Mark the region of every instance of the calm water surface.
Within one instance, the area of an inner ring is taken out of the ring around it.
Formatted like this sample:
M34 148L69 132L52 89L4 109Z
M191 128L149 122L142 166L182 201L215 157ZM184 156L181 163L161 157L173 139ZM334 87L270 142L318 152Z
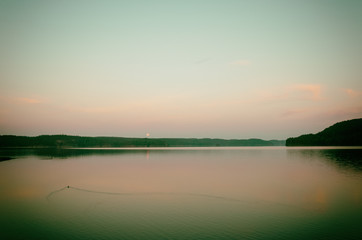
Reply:
M192 148L170 149L0 149L0 157L13 157L14 159L0 162L0 239L219 239L361 239L362 233L362 148L294 148L274 147L266 148L255 147L251 148Z

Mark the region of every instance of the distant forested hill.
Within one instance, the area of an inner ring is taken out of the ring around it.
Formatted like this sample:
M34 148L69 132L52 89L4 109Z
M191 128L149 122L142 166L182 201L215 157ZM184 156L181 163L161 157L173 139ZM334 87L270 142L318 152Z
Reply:
M316 134L310 134L302 135L298 137L294 138L288 138L286 141L286 146L362 146L362 118L356 119L340 122L333 125Z
M0 147L48 147L67 148L71 147L75 148L90 147L202 147L225 146L285 146L285 140L272 140L250 139L238 139L232 140L218 139L202 138L204 139L188 138L134 138L112 137L87 137L63 135L44 135L33 137L6 135L2 135L0 138Z

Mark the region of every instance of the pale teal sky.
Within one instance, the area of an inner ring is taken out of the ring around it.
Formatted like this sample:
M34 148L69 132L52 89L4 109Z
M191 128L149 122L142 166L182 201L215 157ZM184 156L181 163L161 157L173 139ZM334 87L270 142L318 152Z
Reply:
M149 132L152 137L199 137L283 139L305 133L318 131L338 121L362 117L362 1L305 0L202 1L33 1L0 0L0 134L34 135L58 133L93 136L120 136L143 137Z

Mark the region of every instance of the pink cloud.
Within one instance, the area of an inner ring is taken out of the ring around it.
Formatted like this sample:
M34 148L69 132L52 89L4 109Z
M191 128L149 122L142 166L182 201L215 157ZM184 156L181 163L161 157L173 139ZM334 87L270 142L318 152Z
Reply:
M346 94L350 97L355 97L362 96L362 91L355 90L351 89L343 89L343 90L345 93Z
M18 103L25 104L35 104L42 103L45 101L38 98L34 98L20 97L0 96L0 101L3 101L4 103L11 104L20 104Z
M322 94L322 86L317 84L301 84L297 85L293 85L280 88L268 89L269 90L259 91L259 97L262 102L279 101L287 101L300 100L315 101L322 100L323 98L321 92Z
M121 111L120 110L120 108L112 107L67 107L66 109L73 112L97 114L112 113Z
M297 115L303 114L304 113L308 111L305 109L290 109L288 110L287 110L284 112L282 114L283 117L291 117Z
M306 100L320 100L322 99L321 94L321 85L317 84L300 84L298 85L294 85L291 87L290 88L291 94L292 94L298 98Z
M37 99L31 98L17 98L16 100L19 102L29 104L34 104L41 103L41 101Z

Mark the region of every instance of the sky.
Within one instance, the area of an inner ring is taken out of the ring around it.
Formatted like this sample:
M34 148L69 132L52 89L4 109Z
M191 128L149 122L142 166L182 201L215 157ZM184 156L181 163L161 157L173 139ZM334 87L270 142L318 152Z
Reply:
M247 138L284 139L306 133L315 133L339 121L362 117L362 1L358 0L249 0L191 0L176 1L146 0L119 1L105 0L94 1L90 0L38 1L0 0L0 135L7 134L34 136L44 134L62 134L92 136L110 136L145 137L147 133L152 137L181 137L243 139Z

